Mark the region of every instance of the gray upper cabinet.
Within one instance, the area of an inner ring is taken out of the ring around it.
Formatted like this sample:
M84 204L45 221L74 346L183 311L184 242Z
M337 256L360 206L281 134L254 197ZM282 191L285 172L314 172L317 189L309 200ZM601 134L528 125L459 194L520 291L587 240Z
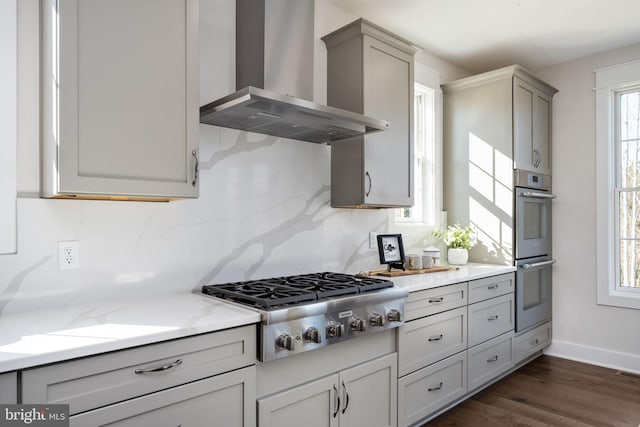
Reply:
M61 197L165 200L198 197L197 167L199 106L198 81L198 0L135 0L131 1L67 0L42 0L42 193L42 197Z
M327 79L327 104L332 106L388 121L391 125L388 130L334 143L331 148L331 206L336 207L397 207L413 205L413 114L414 56L416 49L408 42L363 19L360 19L322 38L327 47L328 74Z
M515 75L513 79L514 129L514 140L515 168L542 173L547 175L551 175L551 149L550 145L551 139L551 102L554 91L544 91Z
M518 65L514 65L463 79L443 85L445 108L445 151L465 150L470 140L481 141L498 150L508 159L513 161L513 168L547 174L551 174L551 132L552 98L557 90Z
M12 0L0 2L0 92L3 96L0 96L0 219L0 254L12 253L16 252L16 183L17 179L16 170L17 126L17 0Z

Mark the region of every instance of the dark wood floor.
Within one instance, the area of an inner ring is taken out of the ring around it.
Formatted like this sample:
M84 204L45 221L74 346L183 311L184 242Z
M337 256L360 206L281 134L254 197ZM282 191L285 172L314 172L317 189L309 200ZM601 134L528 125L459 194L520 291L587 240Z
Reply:
M542 356L478 394L428 423L424 426L497 427L495 426L625 426L640 427L640 376L628 373L548 356Z

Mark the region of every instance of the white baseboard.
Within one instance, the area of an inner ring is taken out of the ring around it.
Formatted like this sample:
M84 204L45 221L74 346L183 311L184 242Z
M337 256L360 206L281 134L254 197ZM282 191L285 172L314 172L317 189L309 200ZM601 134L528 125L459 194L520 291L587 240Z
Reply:
M618 370L629 372L640 375L640 355L610 351L605 349L587 346L563 341L559 341L554 339L549 347L544 350L544 354L591 364Z

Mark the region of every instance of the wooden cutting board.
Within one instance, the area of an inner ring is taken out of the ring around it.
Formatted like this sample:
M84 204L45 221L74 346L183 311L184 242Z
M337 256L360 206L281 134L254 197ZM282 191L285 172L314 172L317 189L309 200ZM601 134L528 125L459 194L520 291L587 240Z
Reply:
M390 271L384 270L374 270L367 273L368 276L372 276L377 275L379 276L394 277L412 275L440 272L444 271L455 270L459 269L459 267L449 266L436 266L438 267L427 268L429 269L407 270L404 271L400 270L394 270Z

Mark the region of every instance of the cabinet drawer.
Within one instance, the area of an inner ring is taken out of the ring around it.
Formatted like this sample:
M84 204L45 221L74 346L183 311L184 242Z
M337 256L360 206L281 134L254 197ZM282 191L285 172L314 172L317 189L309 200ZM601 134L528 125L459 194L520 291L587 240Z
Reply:
M107 425L115 427L165 426L216 427L254 427L256 422L255 395L255 366L245 368L147 395L70 417L70 427L94 427Z
M514 366L513 348L514 346L514 332L509 332L468 350L468 385L470 391L484 384L510 369Z
M538 351L550 345L551 341L551 323L548 322L520 336L516 337L515 342L515 359L516 363L521 361Z
M514 292L514 287L515 277L514 273L507 274L491 277L475 280L469 282L469 304L474 303L492 298Z
M467 307L459 308L405 323L398 331L399 349L399 374L404 375L461 351L465 350L467 346Z
M74 414L207 377L254 364L256 357L256 329L254 324L242 327L139 347L23 371L22 378L22 389L23 403L35 403L70 404L70 414ZM159 372L135 373L140 369L150 369L175 365Z
M514 329L514 301L513 294L509 294L474 304L468 306L468 322L469 320L468 331L469 335L468 340L470 347Z
M408 375L398 380L398 427L411 425L466 394L467 390L467 365L467 352L462 352Z
M467 282L415 292L409 294L405 307L405 311L406 321L412 320L437 313L456 308L461 307L467 304Z

